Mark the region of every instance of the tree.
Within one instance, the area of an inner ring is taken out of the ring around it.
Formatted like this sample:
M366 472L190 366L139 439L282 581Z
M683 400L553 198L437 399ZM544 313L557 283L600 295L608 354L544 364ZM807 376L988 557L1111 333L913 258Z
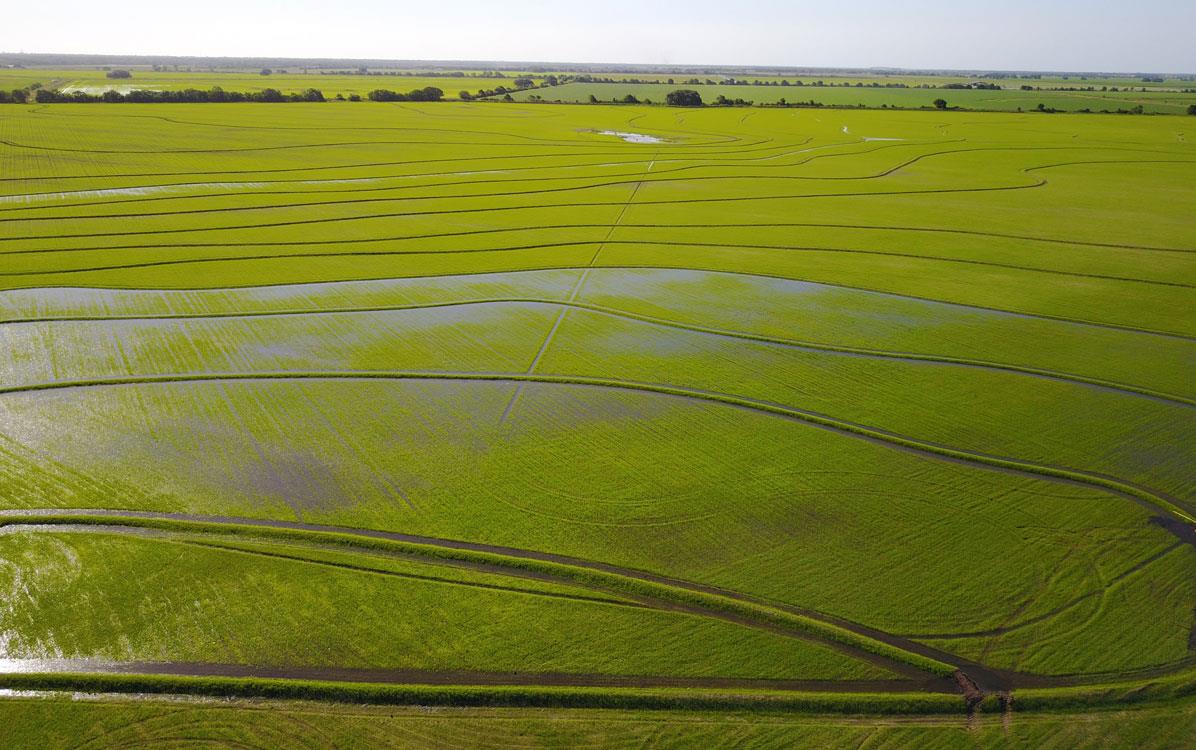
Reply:
M264 68L260 70L260 75L264 76L268 76L272 74L274 72L269 68Z
M698 107L704 105L700 95L697 91L686 89L678 89L666 95L666 103L670 106L675 106Z
M934 100L933 104L936 109L945 110L947 107L947 100L940 98Z
M302 101L313 102L324 102L325 98L323 94L320 90L313 88L307 88L301 95Z
M638 104L639 100L634 95L629 93L630 94L625 95L621 101L622 103L629 104Z
M514 79L514 84L517 89L523 89L532 87L534 84L534 80L529 77L518 77Z
M1187 114L1191 116L1196 116L1196 104L1190 105L1187 110Z
M130 71L121 69L117 69L115 70L111 70L106 73L106 77L109 79L128 79L133 77Z
M589 103L594 104L600 103L599 102L599 101L595 95L591 94L589 97Z
M444 92L440 89L435 87L430 86L421 89L417 89L410 92L406 95L406 100L422 102L431 101L440 101L443 97Z
M469 101L473 100L474 96L467 90L463 90L458 93L458 98L464 101Z

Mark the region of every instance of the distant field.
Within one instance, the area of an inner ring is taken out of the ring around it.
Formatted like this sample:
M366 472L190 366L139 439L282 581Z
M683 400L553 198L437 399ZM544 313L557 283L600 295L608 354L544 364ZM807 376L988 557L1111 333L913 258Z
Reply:
M1019 83L1002 81L1002 90L981 90L823 86L788 86L584 83L572 83L546 89L525 90L511 95L522 102L535 95L547 101L588 102L591 96L606 102L631 94L641 100L663 103L668 93L679 88L693 89L699 92L706 103L712 103L720 95L730 99L742 99L760 104L773 104L784 100L792 104L813 101L829 106L849 106L914 108L931 107L936 99L945 99L949 106L967 109L1003 111L1034 110L1038 105L1064 111L1091 110L1095 112L1129 110L1141 104L1145 112L1163 114L1185 114L1189 105L1196 104L1196 93L1182 93L1171 91L1124 91L1112 92L1090 91L1022 91ZM1035 80L1034 85L1048 85Z
M398 707L385 725L413 742L686 745L708 735L756 746L847 744L1083 746L1105 736L1165 748L1186 734L1196 656L1196 223L1196 151L1184 118L963 112L448 103L3 106L0 110L0 584L0 687L448 705L417 730ZM0 705L27 744L49 745L107 724L117 745L187 735L285 745L289 724L255 721L255 706L84 700L61 710L62 730L44 716L66 704L8 697ZM359 718L383 709L286 702L277 707L350 746L380 728ZM1006 92L728 86L736 93L935 98L969 107ZM368 88L425 85L416 78L352 78ZM628 86L572 84L533 94L623 90ZM827 714L889 715L857 724ZM1141 95L1160 108L1176 94Z
M520 101L536 95L548 101L587 103L592 95L605 102L629 94L661 104L669 92L681 87L697 89L708 103L721 95L769 105L783 99L794 104L812 99L826 105L907 108L930 107L935 99L946 98L951 106L1000 111L1032 110L1040 104L1063 111L1131 109L1140 104L1148 113L1181 114L1196 101L1196 93L1184 93L1196 87L1196 81L1173 79L1146 82L1136 78L1007 78L985 79L952 76L891 75L887 76L796 75L788 76L739 76L739 80L770 85L706 85L705 80L720 81L726 76L712 75L594 73L593 77L617 81L634 80L653 83L573 83L512 93ZM426 71L377 71L381 75L343 75L330 71L288 69L264 76L258 71L156 71L133 68L133 78L110 80L101 69L34 69L0 69L0 90L20 89L35 83L62 91L98 94L110 89L125 92L135 89L168 90L223 88L227 91L255 92L270 87L290 94L317 87L328 97L366 94L380 88L404 92L428 86L440 87L450 99L465 90L472 95L501 86L513 90L515 77L529 77L538 87L549 73L504 72L505 78L479 77L480 71L457 71L458 75L428 75ZM943 89L948 84L966 84L986 79L1003 87L999 91ZM1023 85L1045 88L1094 88L1098 91L1021 91ZM900 84L910 88L873 88ZM580 75L558 72L551 75L564 77ZM1119 89L1115 92L1099 91L1100 87ZM695 86L687 82L695 78L703 82Z
M218 86L227 91L253 92L268 88L278 89L284 93L296 93L311 88L318 88L328 97L355 94L364 96L374 89L389 89L404 92L428 86L440 87L448 96L455 97L462 89L474 92L480 88L491 89L498 85L514 88L513 79L415 75L345 75L312 73L306 74L294 71L263 75L259 72L189 72L134 70L130 79L108 79L105 71L76 69L64 70L38 69L16 70L0 70L0 90L9 90L39 83L48 88L97 94L109 89L124 91L135 89L164 90L180 90L190 88L205 90ZM541 76L532 76L538 84Z

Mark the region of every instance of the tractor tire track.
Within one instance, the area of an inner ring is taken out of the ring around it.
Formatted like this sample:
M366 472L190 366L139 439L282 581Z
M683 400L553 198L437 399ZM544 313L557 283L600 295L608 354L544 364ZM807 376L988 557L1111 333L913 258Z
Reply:
M1162 558L1185 546L1185 541L1181 540L1169 545L1160 551L1137 563L1113 578L1102 589L1094 589L1079 595L1048 611L1009 625L973 631L941 632L922 634L901 634L902 637L919 640L948 640L955 639L993 637L1005 635L1052 619L1091 599L1102 596L1110 588Z

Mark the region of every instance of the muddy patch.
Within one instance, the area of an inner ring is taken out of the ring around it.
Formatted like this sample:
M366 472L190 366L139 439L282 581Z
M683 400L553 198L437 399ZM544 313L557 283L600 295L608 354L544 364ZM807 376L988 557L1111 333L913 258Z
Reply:
M1148 520L1152 524L1160 527L1171 533L1190 546L1196 547L1196 528L1185 522L1171 517L1159 516L1154 516Z

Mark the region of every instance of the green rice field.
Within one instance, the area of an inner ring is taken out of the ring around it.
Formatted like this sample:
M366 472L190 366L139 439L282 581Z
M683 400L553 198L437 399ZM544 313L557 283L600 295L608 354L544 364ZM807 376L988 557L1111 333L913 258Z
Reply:
M294 746L296 727L310 727L317 746L462 746L1181 747L1196 725L1196 136L1190 118L917 110L937 89L730 87L738 95L866 96L909 111L500 103L6 105L0 108L0 592L0 743L12 746ZM1015 92L1063 109L1143 103L1149 112L1182 112L1183 93ZM1011 91L946 91L952 106L1011 110L1026 104ZM569 84L518 95L608 99L624 84ZM348 77L368 89L437 85L436 79ZM502 81L458 79L451 92Z

